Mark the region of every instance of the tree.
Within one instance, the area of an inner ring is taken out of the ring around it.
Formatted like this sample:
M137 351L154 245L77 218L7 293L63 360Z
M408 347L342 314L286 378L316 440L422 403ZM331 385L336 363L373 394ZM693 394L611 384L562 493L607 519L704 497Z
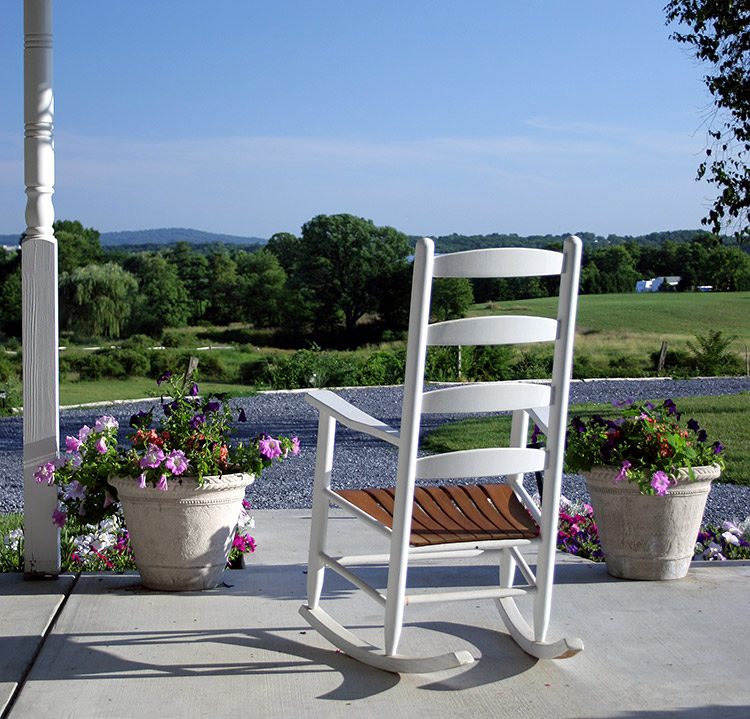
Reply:
M75 331L78 336L116 338L120 337L130 315L132 302L137 290L138 284L134 276L115 263L110 263L103 265L91 264L73 269L70 273L63 273L60 277L60 305L61 325Z
M0 334L21 337L22 292L21 252L7 253L0 247L0 309Z
M715 111L708 121L708 134L710 141L705 157L698 170L697 179L707 177L708 182L717 186L720 193L704 221L718 235L724 228L733 228L734 236L740 244L750 237L750 170L746 163L750 147L750 18L750 2L746 0L671 0L665 7L667 24L680 23L686 30L679 29L670 36L676 41L690 46L697 59L711 64L712 68L703 79L714 100Z
M474 299L470 280L463 277L447 277L443 278L435 278L433 285L431 306L430 311L436 321L442 321L461 318L465 316Z
M161 255L147 252L131 256L124 267L138 278L139 292L131 319L131 333L140 333L159 338L164 328L185 326L190 312L190 304L187 292L174 264Z
M54 223L53 228L58 244L58 269L60 273L71 272L74 268L100 262L103 255L100 239L100 233L92 228L86 228L78 221L61 220Z
M271 327L278 326L282 323L285 298L286 274L275 254L265 249L257 252L247 253L238 264L242 300L241 305L246 315L256 327Z
M292 273L300 255L301 241L293 234L285 232L280 232L274 234L267 242L266 249L275 255L280 265L288 275Z
M296 274L304 289L309 291L316 310L315 315L318 324L332 326L342 319L347 332L353 332L357 322L364 314L378 309L379 286L386 277L399 270L399 265L404 263L411 251L405 235L391 227L376 227L372 221L346 214L328 216L319 214L302 227L300 258Z

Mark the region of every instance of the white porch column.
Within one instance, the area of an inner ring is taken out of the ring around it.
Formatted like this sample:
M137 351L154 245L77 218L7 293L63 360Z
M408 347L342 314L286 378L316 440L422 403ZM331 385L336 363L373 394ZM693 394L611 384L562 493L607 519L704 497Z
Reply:
M37 484L33 476L38 466L57 457L59 442L58 345L58 288L57 245L53 232L54 210L52 200L54 180L53 113L53 25L52 20L53 0L24 0L24 92L26 216L27 229L22 244L23 435L24 479L25 571L27 578L58 574L60 567L59 529L52 524L52 514L57 505L57 487Z

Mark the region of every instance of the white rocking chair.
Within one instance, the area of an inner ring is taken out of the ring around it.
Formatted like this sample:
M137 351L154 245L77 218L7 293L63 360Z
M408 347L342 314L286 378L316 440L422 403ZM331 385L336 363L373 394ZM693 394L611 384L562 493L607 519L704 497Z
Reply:
M303 617L338 649L363 662L391 672L423 672L445 670L475 661L468 650L423 658L398 655L405 604L484 598L494 599L509 633L527 653L539 658L570 657L584 648L580 639L547 640L551 609L559 507L581 254L581 239L568 236L562 252L524 248L503 248L467 251L434 257L434 243L428 239L418 241L415 256L402 416L400 432L365 413L328 390L310 391L306 400L320 410L308 574L308 602L299 609ZM432 277L524 277L560 275L558 319L508 315L469 318L429 324ZM554 364L551 384L524 382L474 383L423 392L427 345L461 346L527 343L554 342ZM399 453L395 488L337 491L330 486L337 422L395 445ZM511 446L463 451L418 457L421 413L477 413L512 411ZM409 559L475 555L487 550L500 552L499 587L406 596L407 572ZM336 621L319 605L326 567L332 569L384 607L384 650L365 643ZM336 505L390 539L390 554L334 558L325 552L329 503ZM350 566L388 563L387 591L382 593L351 570ZM506 483L476 485L415 487L415 479L453 479L506 476ZM544 472L542 510L538 509L522 484L524 472ZM530 416L548 437L543 449L526 447ZM533 620L527 624L515 602L516 596L533 593ZM532 571L519 548L537 542L536 572ZM526 583L513 585L517 567Z

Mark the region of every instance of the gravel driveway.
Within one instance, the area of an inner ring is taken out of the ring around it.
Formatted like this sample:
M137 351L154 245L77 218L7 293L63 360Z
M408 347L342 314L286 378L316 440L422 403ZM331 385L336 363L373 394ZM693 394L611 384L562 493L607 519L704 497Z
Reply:
M245 408L248 422L238 426L237 438L249 437L262 430L274 435L298 436L303 450L299 456L267 470L260 479L248 489L247 496L255 509L307 508L311 506L317 418L316 412L304 399L304 392L270 392L247 398L233 400L231 404ZM690 380L596 380L574 381L571 386L571 403L607 402L628 397L643 399L728 394L750 391L750 378L707 378ZM392 484L395 478L396 452L394 447L343 428L338 431L333 482L339 488L353 488L375 484ZM0 513L23 512L22 469L22 419L18 417L0 418ZM394 426L398 426L400 419L401 387L372 387L342 390L338 393L360 408ZM717 484L712 487L704 519L711 522L745 518L750 515L750 487ZM94 420L103 414L113 414L124 427L133 413L151 407L154 401L133 403L61 411L60 437L75 434L83 424L92 425ZM563 494L571 499L587 499L584 482L579 475L564 475ZM444 417L430 417L430 423L440 424Z

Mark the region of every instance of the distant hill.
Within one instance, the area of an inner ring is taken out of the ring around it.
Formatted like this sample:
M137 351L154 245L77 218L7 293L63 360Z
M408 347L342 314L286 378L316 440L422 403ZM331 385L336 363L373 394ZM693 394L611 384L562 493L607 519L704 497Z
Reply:
M103 247L134 245L166 245L184 241L192 244L209 245L219 242L226 244L249 246L266 244L268 238L238 236L207 232L183 228L163 228L137 231L105 232L100 234L100 240ZM16 234L8 234L0 235L0 245L17 246L23 230Z
M188 242L192 244L209 244L219 242L226 244L249 245L265 244L268 239L257 237L246 237L214 233L182 228L162 228L148 230L112 232L101 233L100 238L102 246L129 245L152 245L173 244L179 242Z

